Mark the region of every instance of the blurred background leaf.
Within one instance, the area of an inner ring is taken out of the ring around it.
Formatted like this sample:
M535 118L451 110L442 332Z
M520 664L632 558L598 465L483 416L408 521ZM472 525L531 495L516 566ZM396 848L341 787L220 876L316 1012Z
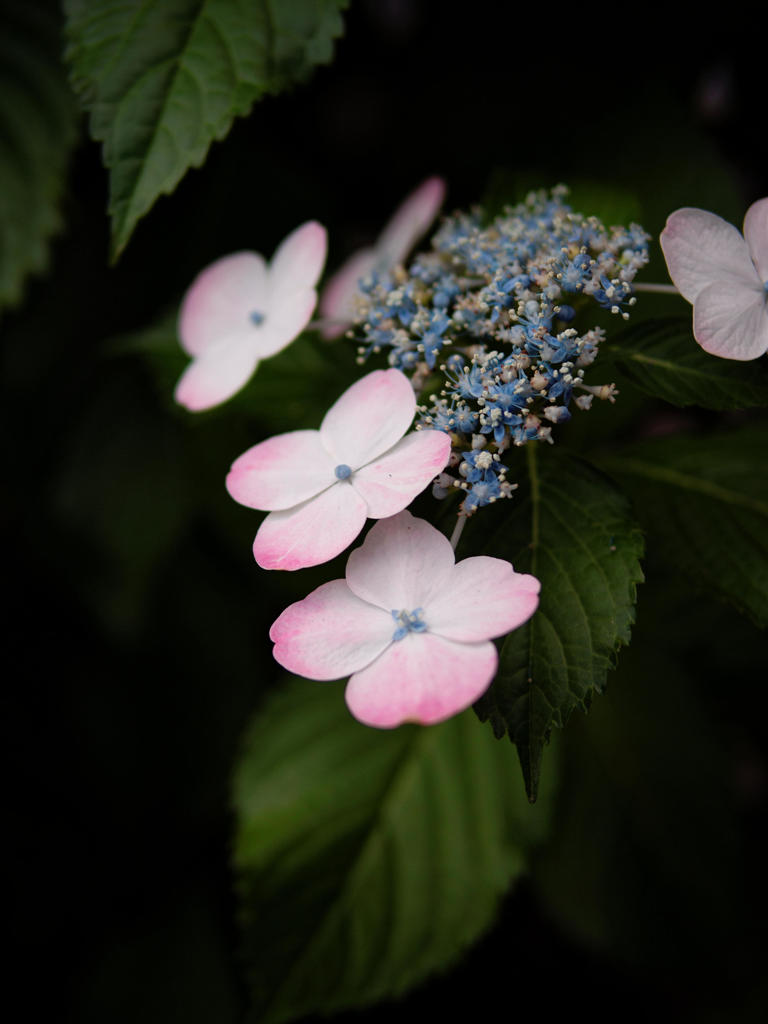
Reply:
M147 213L160 195L172 192L189 167L197 167L204 161L211 143L226 136L235 117L247 114L256 99L306 79L314 66L331 60L334 41L344 29L340 13L348 0L294 0L290 3L255 0L165 0L160 4L145 0L126 5L118 0L65 0L72 82L90 116L91 136L104 143L103 158L111 176L112 253L116 258L125 247L138 220Z
M659 438L623 448L620 454L603 457L600 463L626 486L635 500L636 512L666 563L675 566L683 579L707 593L734 606L761 627L768 625L768 437L765 422L730 430Z
M550 792L544 791L539 807L527 803L517 762L510 745L497 743L469 711L431 729L413 726L383 732L360 725L348 713L340 685L287 680L253 721L235 779L235 803L238 819L234 856L241 898L245 941L244 957L254 996L254 1020L289 1021L311 1013L327 1013L399 995L436 969L444 970L492 924L500 898L528 863L528 850L546 835Z
M561 741L563 774L553 842L535 859L534 882L550 913L579 942L641 972L656 985L690 986L697 1009L684 1019L754 1021L764 993L762 958L765 936L757 908L766 906L766 886L757 866L763 847L758 838L767 777L765 759L746 728L741 710L759 700L763 682L749 670L762 636L744 620L730 618L705 598L681 600L673 579L661 562L655 562L639 610L634 642L611 677L606 697L596 705L588 719L575 720ZM718 637L715 647L705 642L712 634Z
M70 93L60 56L61 42L60 17L56 3L26 3L21 0L6 0L0 8L0 309L19 303L27 276L45 270L48 264L50 239L62 226L61 206L66 186L66 171L77 135L78 108Z
M607 344L600 348L600 366L610 369L615 363L634 385L645 393L678 406L695 406L722 411L768 405L768 366L764 360L742 362L711 356L693 340L691 316L686 317L644 321L612 334ZM643 301L646 296L641 294L638 301Z

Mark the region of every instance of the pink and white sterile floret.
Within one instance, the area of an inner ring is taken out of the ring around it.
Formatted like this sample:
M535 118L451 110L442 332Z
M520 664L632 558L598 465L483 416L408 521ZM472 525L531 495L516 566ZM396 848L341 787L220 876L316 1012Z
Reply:
M694 208L684 208L671 213L659 239L672 281L686 300L693 304L693 331L695 339L705 351L720 357L743 361L757 358L768 350L768 196L752 204L745 215L743 235L731 224L711 212Z
M473 556L456 563L449 540L430 524L405 511L374 524L361 547L350 553L344 578L321 585L306 598L287 607L270 629L274 658L289 671L317 680L332 680L350 676L344 697L353 716L365 724L388 729L409 721L429 725L467 709L488 688L497 670L498 654L492 638L502 636L526 622L538 607L540 584L534 576L516 573L509 562L488 556Z
M230 495L242 505L270 512L259 528L253 546L254 557L262 568L294 570L323 563L341 553L359 534L367 518L378 519L393 516L407 506L444 468L450 455L450 436L438 430L421 430L405 435L415 415L416 401L411 384L399 369L375 370L354 383L326 413L319 430L299 430L275 436L250 448L234 462L225 482Z
M206 410L231 398L250 380L260 360L276 354L297 337L309 322L317 301L315 286L324 266L327 248L326 228L310 220L285 237L268 265L260 253L245 251L222 257L200 273L184 296L179 316L178 329L181 346L194 359L181 376L175 391L175 400L192 412Z
M322 293L320 301L320 316L333 322L322 330L326 338L337 337L355 319L358 282L373 271L385 272L405 260L413 247L425 233L434 220L444 201L446 190L445 182L440 177L431 177L425 181L408 196L398 208L381 233L374 246L358 250L349 257L329 280Z

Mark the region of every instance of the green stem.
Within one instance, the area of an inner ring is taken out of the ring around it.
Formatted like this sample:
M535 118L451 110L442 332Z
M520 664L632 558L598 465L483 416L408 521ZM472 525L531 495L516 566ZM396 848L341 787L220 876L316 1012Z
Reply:
M532 522L531 545L532 552L531 569L532 574L536 575L537 558L540 533L540 522L539 518L540 506L540 489L537 460L537 443L529 442L525 446L526 450L527 464L531 493Z
M670 294L679 294L679 290L672 284L662 284L639 282L632 282L632 289L637 292L655 293Z

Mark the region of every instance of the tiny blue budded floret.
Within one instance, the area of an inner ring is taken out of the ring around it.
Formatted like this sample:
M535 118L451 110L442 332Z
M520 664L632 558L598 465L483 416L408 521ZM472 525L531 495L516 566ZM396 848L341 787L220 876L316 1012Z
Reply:
M340 464L335 467L334 473L337 479L342 480L348 479L352 472L351 468L346 464Z
M423 609L419 607L410 612L405 609L400 610L392 609L391 614L397 626L392 638L394 642L401 640L410 632L422 633L426 631L427 627L421 617L423 613Z
M564 201L568 190L561 185L550 191L531 192L524 201L490 221L478 210L446 218L432 240L430 251L417 255L407 268L382 269L362 281L357 325L358 362L385 351L389 364L412 376L415 390L432 396L419 410L417 429L436 429L451 434L452 458L437 482L435 494L442 497L459 487L464 495L461 511L465 514L510 495L516 485L507 482L501 458L508 449L551 438L552 428L569 420L572 407L588 409L594 397L614 401L614 386L586 384L583 376L597 356L605 331L582 321L598 306L625 320L634 301L632 283L637 272L648 262L648 236L640 226L606 227L598 218L574 212ZM439 372L443 382L435 384L432 376Z

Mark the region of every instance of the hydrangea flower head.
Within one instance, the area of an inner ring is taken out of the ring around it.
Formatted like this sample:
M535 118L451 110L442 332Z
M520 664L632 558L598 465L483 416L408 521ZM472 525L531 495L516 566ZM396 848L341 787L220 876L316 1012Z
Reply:
M615 400L615 386L585 381L605 334L601 327L590 327L590 309L597 306L625 320L635 302L633 279L647 261L649 237L639 225L605 227L596 217L577 213L564 201L568 190L559 185L550 191L534 192L490 221L479 209L446 217L432 238L429 251L418 253L409 265L363 279L353 335L358 342L358 361L363 362L372 354L386 353L389 364L412 376L414 387L426 396L420 408L420 425L450 433L453 449L450 470L443 474L434 495L442 498L458 487L465 492L460 514L467 515L513 493L514 485L506 480L505 451L533 442L551 442L553 427L570 419L573 409L588 409L593 399ZM488 448L479 466L466 456L479 446ZM438 372L443 375L442 387L431 380Z
M325 328L324 335L328 338L336 337L343 332L345 324L353 322L356 312L356 297L358 293L358 282L374 271L387 271L404 260L434 220L444 200L446 191L445 181L438 177L431 177L425 181L403 201L383 230L374 246L356 251L344 263L328 282L321 297L320 309L323 317L340 322L338 326Z
M743 361L757 358L768 350L768 196L752 204L745 215L743 235L731 224L711 212L694 208L683 208L671 214L660 236L660 241L671 279L684 298L693 305L693 331L695 339L704 350L716 356Z
M276 436L252 447L235 461L225 483L231 496L242 505L270 512L260 526L253 547L255 559L262 568L294 570L323 563L338 555L357 537L367 519L391 517L406 507L444 467L450 454L450 438L440 431L424 430L405 435L414 418L416 402L412 386L401 371L392 369L371 372L352 385L326 413L319 430L298 430Z
M191 411L201 411L220 404L235 395L251 378L260 360L276 354L298 336L309 321L317 301L315 286L325 263L327 240L325 227L311 220L293 231L279 246L269 265L259 253L244 251L221 258L201 272L186 293L181 306L178 328L181 345L193 359L178 382L175 392L176 401Z
M324 584L303 600L289 606L274 623L270 632L276 660L288 670L315 680L330 680L350 676L345 695L349 709L358 720L373 727L390 728L409 721L432 725L468 708L488 688L497 670L498 654L492 640L524 624L537 609L540 584L534 576L516 573L509 562L486 556L471 557L456 563L450 543L436 528L404 511L373 525L364 542L348 559L345 578Z

